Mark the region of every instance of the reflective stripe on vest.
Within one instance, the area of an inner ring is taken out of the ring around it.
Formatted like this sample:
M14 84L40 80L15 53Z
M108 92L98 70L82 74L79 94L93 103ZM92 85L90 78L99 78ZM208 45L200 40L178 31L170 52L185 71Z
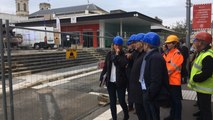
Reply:
M203 59L207 56L211 56L213 59L213 50L210 49L206 51L202 51L199 55L194 61L193 68L192 66L190 80L188 86L189 87L198 92L208 94L213 94L213 75L206 80L202 82L195 82L194 83L193 78L196 74L200 74L202 71L202 63Z
M177 49L170 60L170 64L176 69L174 70L181 72L181 66L179 67L174 63L172 61L173 58L176 53L180 53L179 52ZM168 73L170 74L174 71L169 70L168 69Z
M209 93L213 93L213 88L208 88L204 87L206 88L199 86L194 85L191 83L189 83L189 87L190 85L192 89L193 88L196 90L208 91Z
M201 70L202 68L202 66L197 65L199 64L194 63L193 66L198 69Z

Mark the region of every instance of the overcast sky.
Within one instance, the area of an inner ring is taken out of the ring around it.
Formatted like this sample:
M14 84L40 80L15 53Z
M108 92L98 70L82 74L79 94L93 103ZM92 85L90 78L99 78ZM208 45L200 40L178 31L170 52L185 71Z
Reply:
M109 11L111 10L120 9L124 10L128 12L133 11L137 11L148 16L153 17L157 16L161 19L163 20L163 25L169 26L173 25L178 21L183 21L185 20L186 12L186 0L89 0L89 2L94 4L100 7L105 10ZM88 0L29 0L30 7L29 12L30 10L30 14L39 10L39 3L44 2L48 2L51 4L51 8L56 8L73 6L87 4ZM10 13L15 14L16 9L15 6L15 0L0 0L0 12ZM195 4L209 3L213 3L213 0L191 0L192 3Z

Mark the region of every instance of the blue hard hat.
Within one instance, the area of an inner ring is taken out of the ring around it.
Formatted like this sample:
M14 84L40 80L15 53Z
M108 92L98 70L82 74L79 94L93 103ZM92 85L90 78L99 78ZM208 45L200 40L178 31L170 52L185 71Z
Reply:
M117 36L113 38L113 44L119 45L123 45L123 38L119 36Z
M130 43L136 39L136 34L132 34L129 38L126 44L128 45L132 44Z
M145 34L143 33L138 33L136 37L136 40L139 41L143 42L143 41Z
M132 44L131 43L131 40L129 40L125 43L128 45Z
M151 46L156 47L160 46L160 37L157 33L151 32L147 32L149 33L145 34L143 42L150 44Z
M135 40L137 35L136 34L132 34L129 38L128 41L130 41Z

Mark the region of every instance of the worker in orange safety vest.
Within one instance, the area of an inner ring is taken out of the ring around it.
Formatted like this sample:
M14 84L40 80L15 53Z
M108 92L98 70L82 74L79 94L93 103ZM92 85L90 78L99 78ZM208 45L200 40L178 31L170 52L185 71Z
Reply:
M182 97L181 90L181 67L184 59L181 53L177 48L179 44L178 45L179 39L176 35L169 35L166 40L165 42L167 50L167 53L163 54L164 59L165 59L168 72L169 77L169 81L171 93L171 99L172 97L171 106L170 115L166 118L163 120L181 120L182 103L181 102Z

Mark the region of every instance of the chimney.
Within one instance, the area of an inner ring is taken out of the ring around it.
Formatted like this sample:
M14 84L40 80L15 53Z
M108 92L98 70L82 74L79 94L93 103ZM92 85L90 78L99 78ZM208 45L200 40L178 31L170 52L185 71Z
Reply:
M42 10L46 10L51 9L51 7L50 3L40 3L39 5L39 9Z

